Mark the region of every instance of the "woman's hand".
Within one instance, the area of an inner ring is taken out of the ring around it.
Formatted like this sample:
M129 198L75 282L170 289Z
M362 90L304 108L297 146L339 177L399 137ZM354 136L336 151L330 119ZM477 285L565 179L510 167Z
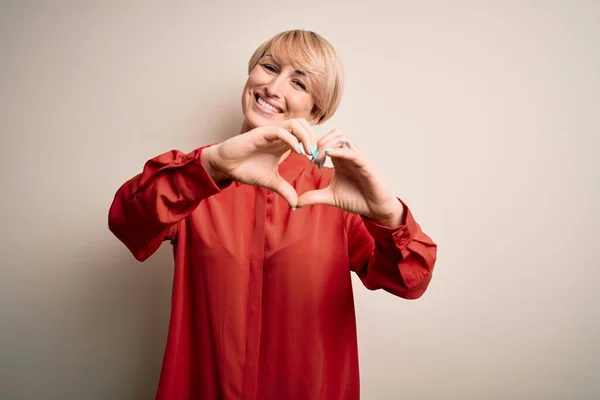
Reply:
M404 210L402 204L386 189L377 175L373 166L343 134L337 130L333 130L318 141L319 155L314 161L321 166L325 159L326 155L330 157L335 168L333 178L329 186L323 189L306 192L298 198L298 207L316 204L324 204L334 206L378 221L384 225L392 227L400 226L403 222L404 216Z
M291 207L296 207L298 199L295 189L278 174L278 165L284 156L290 149L300 154L315 154L317 142L314 132L306 120L302 119L289 119L279 126L260 127L231 138L217 145L206 148L202 154L202 163L215 181L233 179L246 184L260 186L274 191L282 196Z

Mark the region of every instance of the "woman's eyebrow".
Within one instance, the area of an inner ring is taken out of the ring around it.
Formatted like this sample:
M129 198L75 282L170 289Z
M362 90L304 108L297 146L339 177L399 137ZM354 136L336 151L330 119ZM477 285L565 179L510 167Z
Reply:
M261 58L265 58L268 57L279 63L279 61L276 57L269 53L265 53Z
M269 53L265 53L263 56L263 58L268 57L272 59L279 64L281 64L281 61L273 55ZM305 71L299 70L295 70L294 73L301 76L306 77L307 75Z

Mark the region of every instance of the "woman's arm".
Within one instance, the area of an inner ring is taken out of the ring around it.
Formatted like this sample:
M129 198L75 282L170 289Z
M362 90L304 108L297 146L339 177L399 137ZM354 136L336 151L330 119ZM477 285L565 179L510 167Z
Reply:
M297 195L293 187L279 175L277 167L282 156L291 149L301 155L300 142L309 149L314 141L313 135L298 120L287 120L282 127L275 126L259 127L241 135L237 135L219 144L204 147L187 154L174 150L149 160L141 173L124 184L117 192L109 212L109 228L129 249L137 260L143 261L153 254L168 236L172 236L178 222L190 214L202 200L219 192L234 181L252 185L259 185L281 194L292 207L296 205Z
M202 153L206 146L187 154L174 150L155 157L146 163L142 172L123 184L118 190L110 207L108 220L109 228L117 238L123 242L137 260L144 261L153 254L167 237L176 228L176 224L190 214L202 200L217 193L232 181L222 181L217 185L202 163Z
M338 130L333 130L319 140L318 153L314 160L320 168L326 157L330 157L334 167L331 180L327 187L305 192L298 199L298 207L316 204L324 204L337 207L347 212L345 226L348 240L351 269L355 271L368 289L382 288L403 298L412 299L420 297L425 291L430 281L437 254L437 246L421 229L404 203L394 196L386 187L372 164L344 134Z
M411 299L419 298L426 290L430 282L437 255L437 245L423 232L406 205L399 200L403 206L404 216L404 223L398 227L392 228L382 225L375 221L356 214L347 214L346 223L351 269L356 272L365 286L371 290L383 289L402 298Z

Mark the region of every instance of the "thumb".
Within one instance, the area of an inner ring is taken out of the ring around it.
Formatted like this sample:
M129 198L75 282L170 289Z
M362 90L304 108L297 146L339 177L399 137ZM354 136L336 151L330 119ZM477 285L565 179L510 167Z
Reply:
M278 176L271 185L270 189L282 196L287 203L292 207L296 207L298 203L298 196L295 188L286 181L282 177Z
M315 190L308 191L299 196L298 201L298 207L302 207L310 205L320 204L331 205L335 205L333 193L329 187L326 188Z

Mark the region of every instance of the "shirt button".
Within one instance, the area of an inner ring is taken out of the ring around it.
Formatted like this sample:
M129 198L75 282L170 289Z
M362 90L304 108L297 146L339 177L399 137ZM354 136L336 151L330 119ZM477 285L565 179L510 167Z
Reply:
M178 158L175 158L173 162L175 163L173 164L179 164L183 162L181 161L183 161L181 157L176 157Z
M396 237L399 237L403 235L404 233L404 231L402 230L399 231L394 234Z

